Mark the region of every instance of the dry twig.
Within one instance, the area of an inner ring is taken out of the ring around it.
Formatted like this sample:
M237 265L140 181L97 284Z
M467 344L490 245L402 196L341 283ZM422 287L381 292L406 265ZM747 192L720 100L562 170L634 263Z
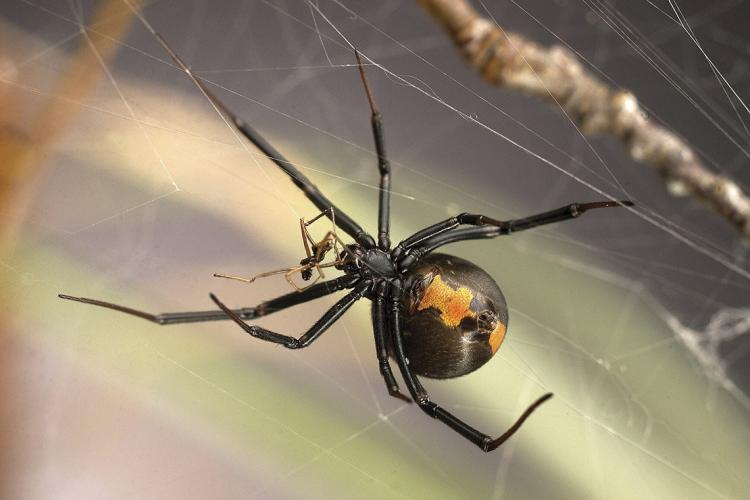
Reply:
M691 195L705 203L736 227L746 241L750 241L750 200L737 184L728 178L709 171L689 146L675 134L656 124L646 116L634 95L626 90L611 88L587 71L572 52L561 46L543 47L515 33L506 31L490 20L481 17L466 0L418 0L434 19L441 23L463 55L484 79L497 86L516 90L541 99L557 102L585 134L607 133L615 136L624 142L632 158L657 168L671 193L675 195Z

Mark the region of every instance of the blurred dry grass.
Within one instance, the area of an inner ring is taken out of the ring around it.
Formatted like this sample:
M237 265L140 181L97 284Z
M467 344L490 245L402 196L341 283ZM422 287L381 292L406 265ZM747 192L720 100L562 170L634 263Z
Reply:
M41 102L33 102L25 83L40 81L29 73L35 70L33 66L19 65L29 54L46 50L44 42L35 40L29 35L18 32L13 26L3 25L0 46L6 51L0 54L0 148L0 161L3 167L0 171L0 250L12 244L19 224L24 220L28 199L35 187L35 180L49 154L77 117L82 103L94 89L103 75L104 66L110 61L120 47L118 40L124 37L133 21L132 11L120 0L108 0L99 3L89 24L91 31L81 35L77 50L68 57L61 72L55 75L56 80L44 82L46 96L41 96ZM142 1L133 0L132 5L138 9Z
M132 13L118 0L100 2L92 21L99 33L90 35L90 43L81 39L79 49L66 61L67 67L56 82L45 82L49 96L36 103L25 86L30 82L43 83L31 74L36 72L35 66L22 64L30 54L47 50L44 43L6 23L0 22L0 125L0 260L15 246L39 177L50 152L76 118L82 102L93 89L101 76L101 62L105 63L111 59L119 47L117 41L125 34L132 22ZM28 445L12 430L35 409L28 399L2 398L0 413L1 445L0 470L5 471L2 488L9 488L12 484L11 477L23 467ZM6 314L0 317L0 379L7 388L21 386L29 357L28 346L20 336L8 334L13 329ZM134 5L140 5L140 0L135 0Z

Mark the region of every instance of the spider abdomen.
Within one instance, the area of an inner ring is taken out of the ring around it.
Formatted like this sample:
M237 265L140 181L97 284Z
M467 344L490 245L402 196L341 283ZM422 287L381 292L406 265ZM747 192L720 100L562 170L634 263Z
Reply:
M508 323L508 314L506 301L500 289L491 276L477 266L463 259L448 255L435 253L424 257L410 273L406 280L405 309L403 331L404 348L411 370L419 375L431 378L453 378L472 372L488 361L498 349L504 338Z

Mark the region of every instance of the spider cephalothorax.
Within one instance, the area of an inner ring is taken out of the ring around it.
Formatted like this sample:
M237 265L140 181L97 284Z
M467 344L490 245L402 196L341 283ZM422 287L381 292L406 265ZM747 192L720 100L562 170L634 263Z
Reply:
M245 278L216 274L247 282L263 276L282 274L296 290L254 307L230 309L211 293L211 298L220 309L205 311L153 314L98 300L64 295L59 297L125 312L161 324L168 324L231 319L253 337L292 349L304 348L317 339L360 298L372 300L372 322L379 369L390 395L410 402L400 390L389 361L395 360L411 397L424 412L442 422L485 451L494 450L514 433L534 410L552 395L546 394L535 401L504 434L495 439L479 431L433 402L417 377L447 378L460 376L477 369L492 357L504 339L508 322L507 304L500 288L486 272L464 259L431 252L449 243L474 239L489 239L538 226L574 218L591 209L632 205L629 201L606 201L581 204L575 203L527 217L503 221L477 214L458 214L419 231L391 248L389 231L391 170L385 153L381 115L375 107L358 52L356 56L369 105L380 178L377 243L360 225L334 205L316 186L248 124L239 118L204 85L156 32L147 26L175 62L239 131L292 179L294 183L322 213L310 221L299 220L306 255L298 265ZM275 332L244 322L342 290L351 290L298 338ZM323 216L331 220L332 228L319 242L312 238L307 227ZM333 268L343 272L343 276L325 281L323 268ZM354 243L344 243L336 233L337 227L354 239ZM294 282L298 273L305 285Z

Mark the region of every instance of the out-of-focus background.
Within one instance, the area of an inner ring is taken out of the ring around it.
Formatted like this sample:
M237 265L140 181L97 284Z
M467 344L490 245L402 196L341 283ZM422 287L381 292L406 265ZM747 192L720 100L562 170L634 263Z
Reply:
M463 379L424 382L435 400L490 434L500 434L540 393L556 393L509 443L487 455L414 407L387 397L375 361L368 303L362 300L309 349L292 352L253 340L228 322L161 327L123 314L56 299L59 292L98 298L154 312L212 309L210 290L233 306L251 306L291 290L282 278L268 278L250 285L212 278L214 272L249 275L294 264L303 256L297 220L317 215L315 209L271 163L237 137L122 1L7 0L0 8L0 216L2 225L0 347L0 485L2 498L741 498L750 495L750 373L748 367L750 286L747 250L731 227L696 201L670 196L653 169L634 163L612 138L585 138L556 107L489 86L467 68L443 33L414 1L131 1L221 98L261 131L330 197L372 232L376 229L377 172L365 99L347 40L376 63L367 72L384 119L387 147L393 166L393 240L462 210L509 218L601 197L585 184L637 203L636 211L610 210L492 241L459 243L444 249L487 268L502 287L511 308L509 336L493 362ZM520 0L475 6L504 26L545 44L566 43L616 86L633 89L655 119L685 138L711 168L731 176L748 190L748 6L745 2ZM336 299L330 297L264 318L259 324L293 335L304 331Z

